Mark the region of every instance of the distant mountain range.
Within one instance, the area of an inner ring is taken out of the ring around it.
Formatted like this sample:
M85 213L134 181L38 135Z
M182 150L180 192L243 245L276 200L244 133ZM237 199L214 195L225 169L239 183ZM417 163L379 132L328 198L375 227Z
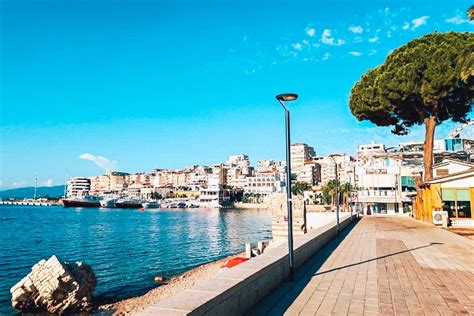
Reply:
M15 199L34 198L34 187L24 187L22 188L9 189L0 191L0 198L3 199L13 198ZM65 185L57 185L59 186L43 187L37 187L37 198L44 197L55 198L59 198L64 195Z

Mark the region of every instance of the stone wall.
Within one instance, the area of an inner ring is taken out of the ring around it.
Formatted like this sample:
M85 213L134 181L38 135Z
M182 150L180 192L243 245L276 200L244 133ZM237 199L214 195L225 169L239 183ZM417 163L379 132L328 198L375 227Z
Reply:
M272 245L278 245L287 241L288 239L288 228L287 197L286 193L279 193L267 196L264 201L267 206L272 212ZM303 235L306 231L306 214L304 210L304 196L294 195L292 197L292 208L293 230L293 235L298 236Z

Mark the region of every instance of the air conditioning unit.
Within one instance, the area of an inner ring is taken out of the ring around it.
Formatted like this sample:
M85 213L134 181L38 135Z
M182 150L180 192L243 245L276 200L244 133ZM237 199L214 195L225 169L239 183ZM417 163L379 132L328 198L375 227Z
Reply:
M447 211L433 211L433 224L438 225L447 226L448 215Z

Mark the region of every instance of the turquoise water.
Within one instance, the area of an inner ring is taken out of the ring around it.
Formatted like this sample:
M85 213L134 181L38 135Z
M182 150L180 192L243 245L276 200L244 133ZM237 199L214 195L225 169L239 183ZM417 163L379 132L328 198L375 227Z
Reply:
M82 261L92 266L96 274L98 282L95 294L121 298L144 293L155 285L153 278L158 275L173 276L194 267L244 250L246 242L256 243L271 238L271 214L263 210L153 210L142 212L138 210L118 209L105 210L97 208L67 209L60 207L42 207L0 206L0 314L13 313L10 303L11 296L9 289L31 270L31 266L41 259L46 259L54 254L66 261Z

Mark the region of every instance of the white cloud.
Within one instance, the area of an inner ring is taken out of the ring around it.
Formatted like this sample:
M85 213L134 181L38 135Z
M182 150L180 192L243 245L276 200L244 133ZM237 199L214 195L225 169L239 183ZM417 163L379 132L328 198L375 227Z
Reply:
M459 25L462 24L466 23L473 24L474 26L474 21L470 21L466 19L465 19L459 14L456 15L456 16L446 19L445 22Z
M305 28L305 31L308 36L313 37L315 35L316 31L314 28L308 26L308 27Z
M47 179L43 184L44 186L51 187L53 184L53 180L51 179Z
M323 60L328 60L331 56L331 54L329 53L325 53L323 56Z
M387 37L390 38L392 37L392 32L391 31L387 31L386 34Z
M377 53L377 50L373 49L368 53L369 56L373 55Z
M79 154L79 158L84 160L88 160L93 162L100 168L106 172L108 172L116 170L117 162L118 161L110 160L102 156L96 156L89 153L84 153L80 155Z
M358 57L362 56L362 53L357 51L350 51L349 54L353 56Z
M361 34L363 31L363 27L361 26L351 26L349 27L349 31L350 31L354 33Z
M369 42L373 43L377 43L379 41L379 37L377 36L373 36L375 37L369 38Z
M20 181L17 181L12 183L12 187L24 187L26 185L26 181L24 180Z
M402 27L403 30L408 30L410 28L410 24L407 22L406 21Z
M302 41L304 45L309 45L309 41L308 40L304 40Z
M322 38L321 39L322 43L329 45L331 45L340 46L344 44L344 40L340 39L337 39L337 40L333 37L331 37L332 31L329 29L325 29L322 34Z
M414 30L423 25L426 25L427 21L429 18L429 16L423 16L412 20L412 26L411 30Z
M302 45L299 43L294 43L296 44L292 44L293 48L297 50L302 50Z
M0 187L4 186L3 185L3 181L1 179L0 181Z

